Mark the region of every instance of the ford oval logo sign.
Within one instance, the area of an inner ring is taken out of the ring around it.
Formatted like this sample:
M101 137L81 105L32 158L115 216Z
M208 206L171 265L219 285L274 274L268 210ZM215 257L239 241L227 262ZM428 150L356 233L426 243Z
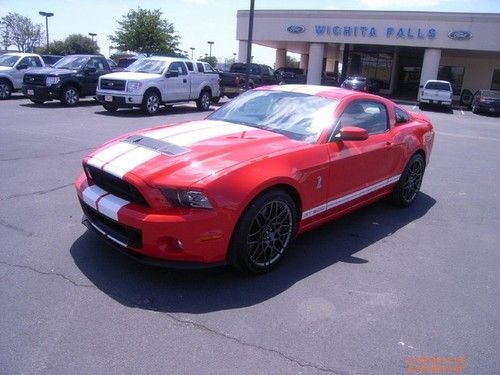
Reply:
M305 27L301 25L292 25L287 28L287 30L288 32L294 34L298 34L302 33L306 31Z
M448 35L449 38L455 40L468 40L472 38L472 33L468 31L451 31Z

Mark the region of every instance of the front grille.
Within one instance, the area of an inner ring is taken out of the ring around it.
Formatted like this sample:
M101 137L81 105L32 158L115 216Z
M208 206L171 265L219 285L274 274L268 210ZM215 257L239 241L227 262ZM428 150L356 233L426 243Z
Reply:
M85 215L89 220L92 223L108 235L121 242L136 249L141 249L143 245L142 240L142 233L139 229L133 228L111 219L95 210L80 200L80 204Z
M23 83L29 85L45 86L46 79L46 75L30 74L25 74L24 76Z
M102 79L101 78L100 88L104 90L122 91L126 91L125 90L126 81L122 80Z
M123 199L145 206L149 206L146 200L136 187L125 181L119 178L93 166L87 165L86 167L94 184L106 191Z

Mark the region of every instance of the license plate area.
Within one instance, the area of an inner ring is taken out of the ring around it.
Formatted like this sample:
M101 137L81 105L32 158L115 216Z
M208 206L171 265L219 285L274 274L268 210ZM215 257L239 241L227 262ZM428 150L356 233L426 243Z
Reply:
M27 92L28 95L34 95L34 90L32 89L28 89Z
M113 96L109 95L106 95L104 98L105 101L108 102L113 102Z

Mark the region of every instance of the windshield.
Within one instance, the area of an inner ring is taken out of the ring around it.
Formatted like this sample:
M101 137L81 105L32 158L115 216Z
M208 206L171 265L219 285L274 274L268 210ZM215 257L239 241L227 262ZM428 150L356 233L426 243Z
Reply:
M53 67L59 69L79 70L83 68L83 67L87 62L89 58L88 57L80 56L66 56L61 59L54 64Z
M263 91L250 91L234 99L212 114L206 119L224 121L241 124L279 133L293 139L311 143L316 142L324 129L332 125L334 111L339 101L301 93L280 91Z
M3 55L1 56L0 57L0 66L11 67L13 67L15 64L20 58L20 56L10 55Z
M124 71L147 73L162 74L167 64L166 61L151 59L142 59L136 61L127 67Z
M429 82L425 85L425 89L435 90L450 91L451 91L451 89L449 83L443 82Z
M500 91L483 91L481 94L481 96L485 97L490 98L500 99Z

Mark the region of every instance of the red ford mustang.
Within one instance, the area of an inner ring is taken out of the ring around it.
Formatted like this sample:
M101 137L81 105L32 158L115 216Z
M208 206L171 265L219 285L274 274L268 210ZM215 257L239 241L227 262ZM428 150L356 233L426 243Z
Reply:
M145 263L161 265L200 267L227 263L241 270L257 273L267 271L277 264L296 235L387 196L400 206L408 206L413 202L420 188L425 168L429 160L434 138L433 127L427 118L420 114L407 112L388 100L377 96L330 87L298 85L282 85L249 91L223 106L205 119L144 130L115 139L83 159L84 172L76 182L78 197L84 212L84 224L124 252Z

